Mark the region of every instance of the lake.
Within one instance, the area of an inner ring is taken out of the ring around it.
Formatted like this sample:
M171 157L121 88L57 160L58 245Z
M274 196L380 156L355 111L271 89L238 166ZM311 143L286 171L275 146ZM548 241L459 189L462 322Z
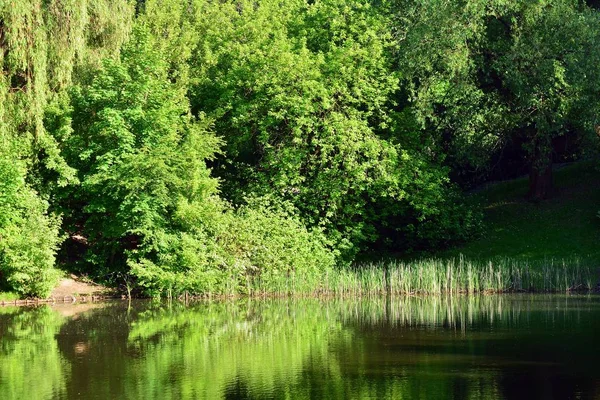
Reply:
M374 399L600 399L600 296L503 295L499 296L420 297L384 297L353 299L305 299L239 300L189 303L138 301L28 307L0 307L0 399Z

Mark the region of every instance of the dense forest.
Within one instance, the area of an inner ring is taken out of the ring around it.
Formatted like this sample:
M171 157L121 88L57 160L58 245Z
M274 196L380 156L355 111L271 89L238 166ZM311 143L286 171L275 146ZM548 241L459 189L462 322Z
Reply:
M316 286L333 269L345 268L364 252L392 252L397 254L448 247L477 237L482 231L482 210L467 201L466 192L488 181L529 174L529 200L540 203L552 192L552 163L597 158L600 130L600 16L592 2L557 0L0 0L0 289L17 291L23 296L46 297L65 268L114 285L123 284L147 295L246 293L256 280L266 287L284 277Z

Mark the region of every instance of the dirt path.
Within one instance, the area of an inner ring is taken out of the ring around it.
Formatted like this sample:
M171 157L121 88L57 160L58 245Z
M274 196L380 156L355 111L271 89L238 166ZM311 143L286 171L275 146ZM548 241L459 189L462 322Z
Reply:
M82 281L81 279L76 276L72 275L68 278L63 278L55 289L51 293L49 297L52 298L63 298L67 296L77 297L98 296L106 296L114 294L112 290L104 286Z

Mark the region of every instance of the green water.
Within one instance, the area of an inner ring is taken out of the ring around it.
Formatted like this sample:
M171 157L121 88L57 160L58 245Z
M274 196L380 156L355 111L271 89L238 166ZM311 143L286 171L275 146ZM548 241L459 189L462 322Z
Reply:
M535 296L518 296L438 298L389 298L338 300L246 300L191 304L146 302L44 306L36 308L0 308L0 399L313 399L494 399L499 398L516 399L600 399L600 343L596 335L600 328L600 297Z

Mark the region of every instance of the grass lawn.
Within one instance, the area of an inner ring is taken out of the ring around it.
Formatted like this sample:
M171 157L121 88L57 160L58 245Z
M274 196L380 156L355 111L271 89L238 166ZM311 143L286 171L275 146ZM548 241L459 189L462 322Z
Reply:
M543 262L550 259L561 260L580 259L586 263L600 264L600 218L598 214L600 210L600 171L591 163L579 163L555 169L554 174L555 189L549 199L539 203L528 202L525 197L528 189L528 179L524 178L492 184L486 188L472 195L474 200L483 203L485 228L483 236L477 240L456 248L438 253L437 257L448 257L462 254L469 259L478 259L509 258L522 261Z

